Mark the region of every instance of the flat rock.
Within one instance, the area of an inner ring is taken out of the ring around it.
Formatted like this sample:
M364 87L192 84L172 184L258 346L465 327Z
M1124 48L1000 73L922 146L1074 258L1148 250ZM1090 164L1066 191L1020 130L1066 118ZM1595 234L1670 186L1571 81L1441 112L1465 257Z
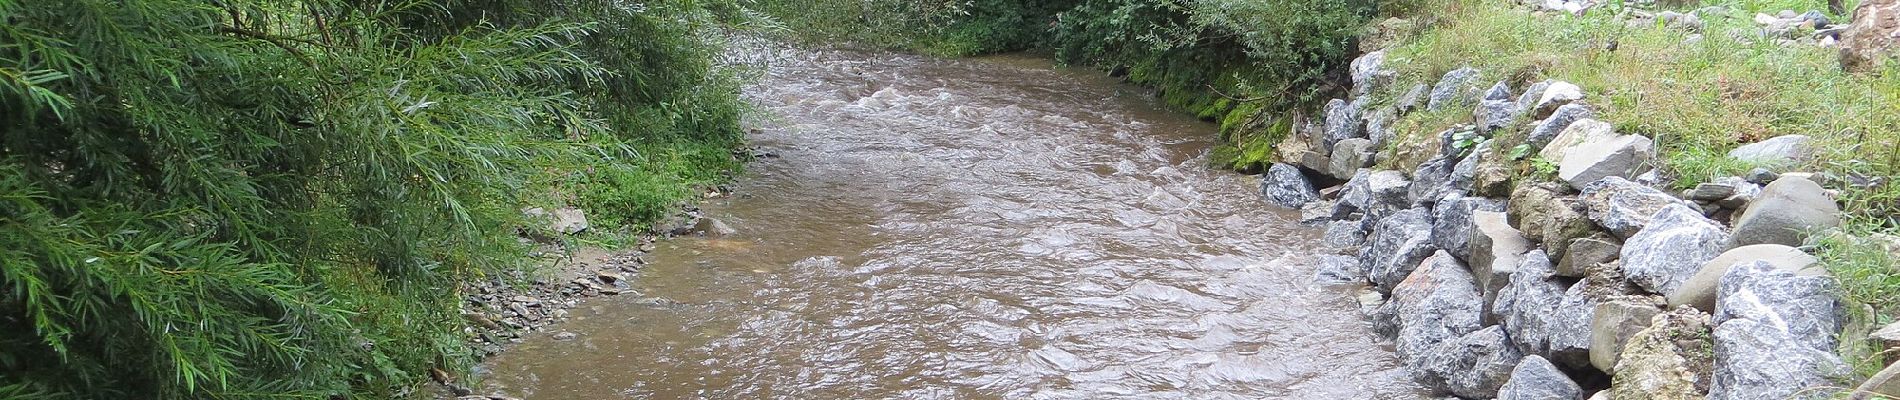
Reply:
M1698 270L1701 265L1726 250L1727 234L1715 223L1707 219L1698 211L1682 205L1671 205L1658 212L1646 227L1623 243L1621 258L1623 275L1631 282L1654 293L1672 293Z
M1261 192L1268 204L1284 208L1295 209L1320 198L1319 193L1301 172L1298 167L1282 163L1273 163L1262 177Z
M1582 104L1566 104L1558 108L1546 117L1536 122L1526 136L1526 143L1534 152L1545 148L1565 130L1577 121L1595 118L1595 113L1589 106Z
M1764 261L1782 270L1806 276L1819 276L1827 274L1825 270L1817 265L1818 259L1794 247L1776 244L1761 244L1744 246L1731 249L1704 263L1692 277L1684 282L1676 291L1667 295L1670 307L1687 306L1714 313L1718 288L1721 278L1736 265Z
M1473 249L1471 241L1477 227L1473 217L1474 213L1482 211L1501 212L1505 210L1502 200L1473 197L1451 194L1438 201L1433 209L1434 215L1431 237L1435 246L1449 252L1460 259L1473 260ZM1499 225L1514 232L1503 219L1500 213ZM1518 240L1522 242L1521 233Z
M1633 236L1650 222L1653 217L1665 207L1671 205L1691 205L1665 192L1618 177L1613 176L1604 178L1583 187L1582 198L1591 219L1614 234L1626 238Z
M1368 268L1370 282L1385 290L1390 290L1408 277L1418 265L1436 250L1430 238L1431 222L1426 210L1421 208L1401 210L1381 219L1374 229L1369 243L1358 253L1359 261Z
M1614 374L1624 346L1632 336L1650 325L1652 317L1664 312L1659 305L1646 300L1634 299L1615 299L1598 304L1593 313L1591 332L1590 361L1597 369Z
M1329 167L1332 176L1352 176L1358 169L1371 166L1374 161L1374 150L1371 140L1363 138L1349 138L1341 140L1334 145Z
M1739 147L1729 152L1728 156L1732 159L1764 166L1788 166L1797 165L1806 161L1811 158L1814 152L1810 146L1811 138L1804 135L1784 135Z
M1508 284L1514 282L1514 275L1524 261L1525 254L1531 252L1531 244L1519 231L1509 226L1505 213L1480 209L1469 218L1473 226L1466 233L1471 246L1471 268L1485 297L1487 323L1492 321L1494 303ZM1543 259L1542 264L1548 264L1548 259ZM1435 232L1434 237L1443 237Z
M1496 400L1574 400L1581 399L1583 394L1582 388L1549 361L1539 356L1532 355L1522 359L1512 371L1508 379L1497 393Z
M1779 244L1791 246L1802 246L1809 233L1841 225L1841 210L1820 185L1808 179L1788 179L1784 177L1768 185L1736 220L1731 246L1743 246L1755 244Z
M1608 177L1632 176L1646 170L1648 162L1656 156L1653 141L1646 137L1635 135L1622 135L1605 140L1583 142L1569 148L1565 153L1563 160L1558 163L1558 178L1578 189Z
M1541 93L1537 102L1529 109L1533 118L1545 118L1554 113L1560 108L1582 100L1584 96L1582 89L1576 85L1566 82L1554 81Z
M1560 165L1571 148L1586 143L1594 143L1607 141L1618 137L1612 124L1592 118L1582 118L1569 124L1553 138L1539 151L1539 156L1548 161Z
M1608 236L1601 236L1572 239L1567 247L1566 252L1557 264L1556 273L1561 276L1572 277L1581 277L1585 276L1587 269L1593 266L1614 261L1621 255L1621 245Z

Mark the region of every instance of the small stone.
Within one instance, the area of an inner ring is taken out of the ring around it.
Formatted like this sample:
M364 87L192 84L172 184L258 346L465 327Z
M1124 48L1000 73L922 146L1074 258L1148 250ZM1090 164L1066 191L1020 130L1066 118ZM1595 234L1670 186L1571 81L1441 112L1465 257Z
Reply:
M1353 87L1353 95L1360 96L1373 92L1381 87L1392 82L1396 77L1397 72L1385 67L1386 52L1381 50L1367 53L1353 60L1349 65Z
M1338 252L1348 252L1355 255L1359 247L1363 245L1366 240L1365 224L1360 221L1350 220L1340 220L1329 222L1322 238L1322 246L1327 249Z
M1623 135L1602 141L1583 142L1570 148L1565 154L1563 160L1559 163L1558 178L1576 188L1582 188L1603 178L1630 176L1646 170L1649 161L1655 157L1654 141L1646 137L1634 135Z
M716 237L735 234L736 230L728 226L722 221L718 219L709 217L700 217L690 229L690 233Z
M1754 168L1749 172L1745 178L1747 181L1755 184L1764 185L1768 184L1779 178L1779 174L1765 168Z
M1736 187L1717 183L1701 183L1694 188L1688 190L1685 197L1692 200L1705 201L1718 201L1733 196L1736 192Z
M1421 102L1428 101L1428 96L1432 89L1429 85L1421 83L1414 86L1403 95L1401 95L1395 103L1396 111L1401 114L1409 113L1417 108Z
M1559 81L1553 81L1542 93L1540 98L1531 109L1532 117L1541 119L1546 118L1554 113L1561 107L1570 105L1583 99L1584 95L1581 88L1571 83Z
M1507 99L1484 100L1474 109L1473 117L1479 133L1486 135L1511 125L1515 120L1520 110L1516 107L1515 103Z

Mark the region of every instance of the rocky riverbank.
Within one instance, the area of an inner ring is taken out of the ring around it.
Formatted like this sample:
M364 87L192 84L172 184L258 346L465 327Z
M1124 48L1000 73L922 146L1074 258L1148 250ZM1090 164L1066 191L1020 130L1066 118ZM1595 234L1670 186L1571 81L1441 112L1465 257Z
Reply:
M1374 51L1351 63L1352 97L1329 101L1321 118L1298 125L1278 148L1281 163L1272 165L1263 177L1262 194L1271 205L1302 210L1304 222L1325 226L1317 283L1359 286L1362 307L1379 333L1390 339L1414 379L1439 394L1469 399L1759 399L1826 398L1842 391L1849 367L1836 352L1843 337L1846 318L1837 283L1809 252L1812 237L1838 234L1842 218L1835 191L1855 183L1822 174L1784 169L1813 154L1806 136L1786 134L1729 151L1731 160L1764 166L1742 176L1722 177L1680 192L1664 190L1670 182L1655 170L1659 151L1651 137L1618 131L1613 123L1596 119L1587 88L1547 79L1516 88L1509 82L1485 82L1474 68L1452 70L1434 83L1398 88L1383 51ZM1428 136L1395 132L1391 122L1410 113L1471 111L1469 122ZM1375 168L1384 157L1417 157L1425 160L1410 172ZM1888 389L1892 373L1884 373L1862 386L1862 392ZM1432 137L1436 141L1394 143L1399 137ZM1900 242L1889 237L1847 239Z

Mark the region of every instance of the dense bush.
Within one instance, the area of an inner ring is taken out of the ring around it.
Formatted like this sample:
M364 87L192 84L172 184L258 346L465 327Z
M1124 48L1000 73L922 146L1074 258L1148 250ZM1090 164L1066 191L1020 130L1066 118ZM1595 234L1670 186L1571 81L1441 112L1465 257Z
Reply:
M662 174L650 180L678 185L711 175L695 168L725 168L732 162L651 155L724 149L739 142L736 94L711 56L718 51L713 28L742 20L745 13L730 2L675 0L625 6L613 1L468 0L451 2L106 0L35 1L0 0L0 157L0 398L95 398L398 397L435 367L454 371L466 365L456 293L462 280L516 265L521 250L511 235L523 202L592 194L542 195L593 172ZM660 195L637 201L671 202Z

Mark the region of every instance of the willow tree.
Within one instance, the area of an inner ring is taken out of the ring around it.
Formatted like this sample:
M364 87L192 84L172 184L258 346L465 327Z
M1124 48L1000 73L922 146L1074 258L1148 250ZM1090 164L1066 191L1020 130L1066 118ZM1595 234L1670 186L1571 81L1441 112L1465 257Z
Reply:
M521 250L512 236L523 194L546 190L591 167L637 168L643 145L685 143L721 148L737 143L736 99L709 62L717 47L703 38L736 7L686 0L627 6L615 1L455 2L336 0L0 0L0 398L106 398L391 397L422 380L430 368L456 369L468 364L455 295L462 280L516 264Z

